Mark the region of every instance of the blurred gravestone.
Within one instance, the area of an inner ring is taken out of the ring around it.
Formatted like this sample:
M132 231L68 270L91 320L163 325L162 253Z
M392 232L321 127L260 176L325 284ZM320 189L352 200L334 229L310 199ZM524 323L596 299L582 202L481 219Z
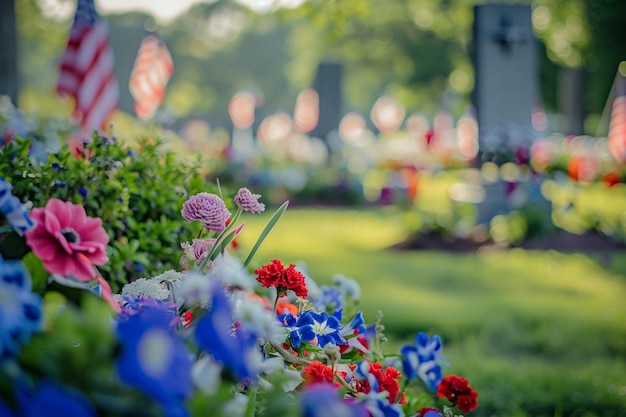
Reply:
M562 115L561 120L558 127L560 132L567 135L582 135L584 132L584 123L585 113L584 100L586 79L586 75L583 70L574 68L561 68L559 76L559 87L558 91L559 97L559 108Z
M475 71L475 85L473 100L476 111L479 133L479 154L481 163L489 161L501 165L506 162L515 160L520 152L526 152L534 139L536 134L532 127L532 117L533 109L538 102L538 68L536 40L532 31L531 6L519 4L484 4L475 6L475 18L473 30L473 59ZM515 191L524 191L519 182L504 181L497 173L492 182L483 181L482 186L484 193L477 206L478 214L478 223L488 223L495 215L507 213L525 203L530 203L532 193L521 199L512 199Z
M494 137L494 132L505 136L510 129L520 130L526 137L531 129L532 110L538 99L538 69L536 53L536 41L532 31L531 6L518 4L484 4L475 6L475 18L473 30L473 57L475 72L475 87L473 98L479 129L481 152L497 141L496 146L507 146L507 138Z
M329 133L338 129L342 115L342 86L343 66L339 63L320 63L317 72L313 87L319 96L319 120L317 126L312 130L311 135L325 140Z
M17 39L14 0L0 0L0 96L4 95L8 95L14 105L17 105L18 95L18 79L17 56Z

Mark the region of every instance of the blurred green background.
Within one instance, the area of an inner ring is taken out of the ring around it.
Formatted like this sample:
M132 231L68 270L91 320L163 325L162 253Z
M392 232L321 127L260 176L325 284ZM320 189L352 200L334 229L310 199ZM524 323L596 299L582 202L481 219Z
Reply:
M318 62L340 62L345 66L343 110L368 113L375 100L383 93L390 95L410 112L423 112L431 115L440 108L445 108L457 117L466 110L474 84L474 72L470 56L474 5L482 3L474 0L323 0L291 1L217 0L197 2L180 14L158 22L158 27L150 23L151 15L127 3L111 0L97 0L96 5L109 24L118 80L122 89L122 111L132 114L132 103L126 87L139 44L147 28L158 28L172 54L175 72L168 86L164 109L167 121L176 123L197 118L208 120L212 127L228 125L227 102L240 89L254 90L262 104L259 117L283 110L291 110L298 92L312 85ZM583 96L587 134L596 134L606 128L601 118L619 64L626 56L623 21L626 16L626 3L615 0L536 0L518 2L532 5L533 30L539 42L540 103L550 114L564 111L559 93L562 70L581 71L585 80ZM70 116L69 102L63 105L53 95L59 59L65 46L75 7L75 0L13 0L15 4L18 38L19 108L40 117ZM126 120L119 116L115 123L120 129Z
M395 208L363 210L312 207L288 209L256 255L255 262L263 264L276 257L286 263L302 263L317 283L328 284L332 276L338 273L357 279L362 289L361 305L366 321L374 322L378 310L383 311L386 334L390 339L385 351L395 353L401 344L410 342L418 330L441 335L444 341L444 355L452 364L443 371L466 376L479 392L479 408L471 414L477 416L559 417L563 416L614 417L626 416L626 252L613 252L607 261L600 254L564 253L556 251L498 250L482 250L471 253L453 253L438 251L400 251L389 248L406 237L402 212ZM248 217L246 227L239 238L243 254L256 239L269 216L265 215Z

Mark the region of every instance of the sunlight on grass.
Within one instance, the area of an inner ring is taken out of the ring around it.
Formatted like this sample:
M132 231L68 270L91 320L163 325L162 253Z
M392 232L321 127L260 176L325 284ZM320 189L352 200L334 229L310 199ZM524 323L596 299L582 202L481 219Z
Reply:
M328 284L333 275L339 273L356 279L362 287L361 308L367 321L372 322L380 309L384 314L383 322L392 341L385 349L392 350L412 340L417 330L440 334L444 340L444 354L453 364L452 371L467 375L476 383L484 402L473 416L506 416L535 417L574 416L603 417L626 415L626 280L626 276L617 266L624 264L626 256L614 254L611 269L605 269L593 258L580 254L516 250L483 251L476 253L449 253L429 251L396 251L388 248L404 239L402 213L390 208L360 211L322 208L294 209L290 207L260 248L255 261L258 265L268 262L270 254L286 263L303 262L309 274L320 284ZM247 217L248 225L239 240L244 251L253 244L269 215Z

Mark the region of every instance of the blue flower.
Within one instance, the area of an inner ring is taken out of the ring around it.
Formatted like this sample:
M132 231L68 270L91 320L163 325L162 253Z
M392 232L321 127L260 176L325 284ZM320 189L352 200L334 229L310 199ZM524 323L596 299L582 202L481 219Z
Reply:
M340 344L347 344L347 341L340 335L341 325L337 317L333 315L329 315L325 312L318 313L312 309L304 312L298 321L299 326L310 324L317 338L318 345L323 348L328 343L335 345Z
M176 337L170 324L171 315L166 306L159 305L155 307L146 307L140 313L118 323L117 330L118 336L122 346L122 351L116 363L116 367L121 380L131 386L139 388L163 406L167 416L184 416L189 414L180 401L191 394L193 388L191 376L192 360L189 353L186 349L182 339Z
M21 413L15 415L22 416L53 417L59 415L59 411L62 410L62 414L67 416L82 417L95 417L96 413L95 408L79 393L74 391L70 391L55 383L48 381L44 381L37 386L34 392L30 392L24 387L18 387L17 392L18 401Z
M256 344L256 336L240 326L233 333L232 306L221 286L221 282L217 281L212 288L212 293L210 303L210 310L201 317L196 324L195 337L200 348L212 355L214 359L234 374L235 378L245 384L256 380L257 370L255 364L255 356L261 356Z
M361 352L368 352L369 350L366 345L364 345L361 339L365 338L367 330L364 321L363 317L362 312L359 311L352 319L349 324L343 327L340 332L340 335L345 338L348 345L348 350L352 349L356 349Z
M314 309L317 311L336 312L334 311L342 310L344 306L344 294L341 289L336 287L322 286L321 289L321 294L317 297L314 298L310 297L310 300L313 304Z
M289 330L289 341L292 348L298 350L303 342L309 343L315 339L316 335L313 330L313 325L309 323L305 324L300 322L302 315L294 316L289 313L278 315L277 317L281 324Z
M31 219L27 210L23 206L18 198L12 195L11 191L12 187L10 183L3 178L0 177L0 213L2 213L6 219L9 225L13 227L17 232L21 234L31 229L35 226L35 222Z
M418 376L424 382L430 391L436 392L437 388L442 378L442 369L438 362L448 363L442 356L442 344L440 336L434 335L431 339L425 332L419 332L415 338L415 345L405 345L399 350L403 357L403 367L406 377L410 380Z
M378 395L367 395L364 403L370 413L371 417L404 417L404 413L401 406L398 404L392 404L385 398Z
M353 400L341 399L337 388L329 384L321 383L317 383L306 388L301 393L300 400L300 404L304 417L367 417L369 414L367 409L360 403Z
M117 321L123 321L142 312L147 309L161 309L167 312L170 318L169 323L170 327L174 327L180 320L176 310L177 304L172 302L163 301L159 301L149 297L137 297L130 295L122 295L116 298L119 304L120 304L121 310L117 317Z
M83 203L84 204L85 204L87 200L88 191L85 187L81 187L78 189L78 193L81 195Z
M363 381L367 380L370 387L369 393L364 395L360 394L361 398L364 398L364 403L372 417L403 417L404 414L400 405L390 403L386 391L379 392L379 382L375 375L370 372L371 368L370 362L366 361L362 361L357 363L353 373L356 380Z
M21 262L4 260L0 257L0 361L17 353L20 346L28 341L32 333L40 329L42 321L42 298L31 291L31 280L25 268Z

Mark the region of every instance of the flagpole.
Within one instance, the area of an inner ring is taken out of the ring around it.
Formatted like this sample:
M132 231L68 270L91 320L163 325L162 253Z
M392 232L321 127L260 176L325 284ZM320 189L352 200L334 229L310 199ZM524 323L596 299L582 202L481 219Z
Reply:
M613 103L618 94L617 90L617 86L619 82L620 77L626 77L626 61L621 61L616 72L616 74L606 101L600 120L596 129L596 137L604 137L608 136L609 129L610 123L610 118L612 110Z

